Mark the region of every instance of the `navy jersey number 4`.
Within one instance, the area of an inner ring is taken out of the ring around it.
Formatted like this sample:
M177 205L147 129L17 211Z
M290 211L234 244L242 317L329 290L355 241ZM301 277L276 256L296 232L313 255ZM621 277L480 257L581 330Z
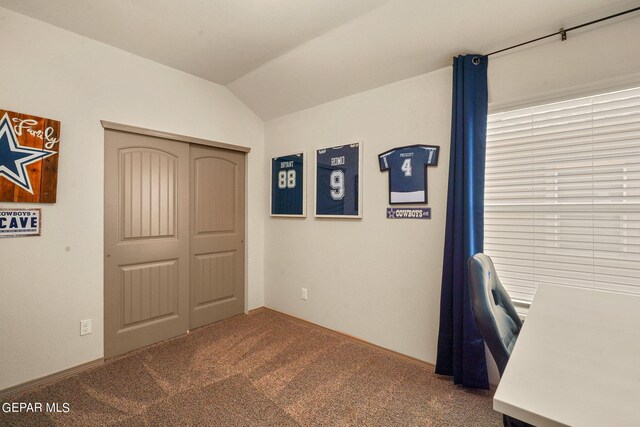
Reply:
M316 215L359 216L359 160L360 152L358 143L318 150L316 158Z
M280 157L272 158L272 190L271 188L272 200L271 205L272 215L303 215L303 153Z
M379 155L380 171L389 171L389 204L427 203L427 166L437 166L439 147L426 145L414 145L395 148Z

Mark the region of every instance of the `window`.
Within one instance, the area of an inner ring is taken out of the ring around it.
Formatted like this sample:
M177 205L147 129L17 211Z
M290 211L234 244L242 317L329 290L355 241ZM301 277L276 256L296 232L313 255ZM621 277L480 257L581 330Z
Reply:
M503 284L515 301L531 301L538 286L543 283L558 284L640 294L640 87L610 93L488 115L485 201L485 252L492 257Z

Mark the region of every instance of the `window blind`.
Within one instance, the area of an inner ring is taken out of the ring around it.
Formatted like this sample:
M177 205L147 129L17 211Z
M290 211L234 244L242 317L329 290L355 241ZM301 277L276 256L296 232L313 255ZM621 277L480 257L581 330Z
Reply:
M548 283L640 294L640 87L561 102L493 114L488 116L485 198L485 251L493 260L503 284L515 301L531 301L539 284Z

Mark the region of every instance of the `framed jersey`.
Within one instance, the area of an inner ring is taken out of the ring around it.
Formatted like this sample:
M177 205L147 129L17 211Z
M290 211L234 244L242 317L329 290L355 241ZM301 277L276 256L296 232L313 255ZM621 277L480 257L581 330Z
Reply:
M439 149L439 146L421 145L410 145L412 146L398 147L378 155L381 172L389 171L389 204L407 204L428 203L427 190L427 166L437 166Z
M315 203L315 217L341 218L362 218L362 172L361 174L362 142L316 150Z
M272 183L271 188L271 216L306 217L306 198L304 172L305 170L305 158L304 153L297 153L273 158L272 157L271 166Z

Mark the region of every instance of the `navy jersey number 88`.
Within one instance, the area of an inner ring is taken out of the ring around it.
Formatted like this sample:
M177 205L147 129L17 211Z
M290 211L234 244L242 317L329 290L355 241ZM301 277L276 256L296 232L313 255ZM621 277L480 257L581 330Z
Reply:
M272 158L272 215L303 215L303 153L286 156Z
M359 144L348 145L318 150L317 155L316 188L316 215L324 215L359 216Z

